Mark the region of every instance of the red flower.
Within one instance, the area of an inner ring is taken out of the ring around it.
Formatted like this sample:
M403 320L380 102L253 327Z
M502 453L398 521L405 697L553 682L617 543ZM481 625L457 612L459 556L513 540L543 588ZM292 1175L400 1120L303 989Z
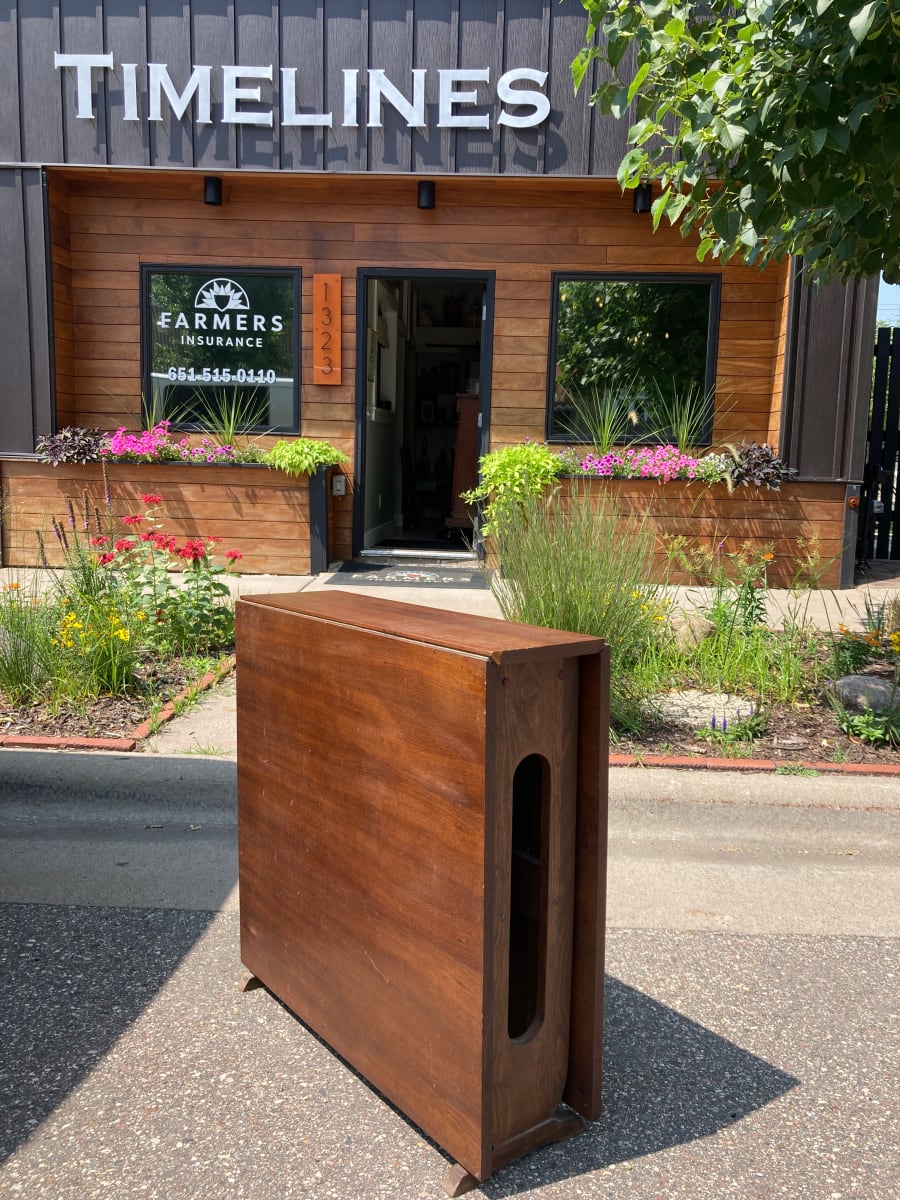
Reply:
M113 552L108 552L101 555L98 559L98 565L105 565L114 560L116 556Z
M225 552L225 557L227 560L236 561L243 558L243 553L235 549L231 549Z
M223 537L211 536L206 538L207 545L213 546L219 543L225 539L221 538Z
M105 536L95 536L90 539L90 546L95 548L105 546L108 542L108 538Z
M181 549L177 551L177 556L191 561L195 561L206 557L206 548L204 544L201 540L188 540Z
M124 525L135 526L139 524L143 521L143 516L139 515L127 515L122 518Z
M140 497L141 501L146 505L154 505L162 502L162 496L158 494L141 494Z
M117 551L126 551L134 549L136 543L130 539L123 538L117 540L114 544L114 549Z

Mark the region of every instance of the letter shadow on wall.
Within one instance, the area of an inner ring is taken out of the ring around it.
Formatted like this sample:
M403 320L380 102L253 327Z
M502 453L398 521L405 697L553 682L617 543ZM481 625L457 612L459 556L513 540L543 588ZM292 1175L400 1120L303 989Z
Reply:
M495 1200L585 1174L715 1134L775 1100L799 1084L799 1080L645 994L607 975L604 1050L603 1113L597 1122L575 1138L537 1152L527 1157L527 1176L515 1162L482 1184L480 1194Z

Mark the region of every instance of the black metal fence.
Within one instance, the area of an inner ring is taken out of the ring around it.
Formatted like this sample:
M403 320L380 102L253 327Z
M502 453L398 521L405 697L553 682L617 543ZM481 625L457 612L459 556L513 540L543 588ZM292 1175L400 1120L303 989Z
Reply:
M900 559L900 487L897 482L900 471L900 327L877 329L875 349L872 396L858 540L858 558L862 561Z

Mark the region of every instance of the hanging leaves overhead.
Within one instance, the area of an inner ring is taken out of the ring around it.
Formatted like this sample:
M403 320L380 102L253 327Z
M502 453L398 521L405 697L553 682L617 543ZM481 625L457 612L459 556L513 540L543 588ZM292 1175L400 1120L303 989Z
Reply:
M883 273L891 281L900 280L900 14L896 0L753 0L741 5L715 0L703 4L606 0L582 0L589 19L585 46L572 65L574 84L594 87L592 101L607 115L632 118L628 150L619 167L618 180L627 189L649 180L661 185L651 211L655 229L664 218L699 236L698 259L739 257L759 265L800 254L822 279Z

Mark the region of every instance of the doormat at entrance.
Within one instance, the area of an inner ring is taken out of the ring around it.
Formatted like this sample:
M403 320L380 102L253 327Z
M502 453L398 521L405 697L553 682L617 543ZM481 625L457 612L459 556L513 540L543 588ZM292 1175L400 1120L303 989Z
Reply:
M488 575L479 567L441 564L391 565L373 565L366 563L349 562L343 564L333 576L324 582L329 585L393 586L480 589L489 589Z

